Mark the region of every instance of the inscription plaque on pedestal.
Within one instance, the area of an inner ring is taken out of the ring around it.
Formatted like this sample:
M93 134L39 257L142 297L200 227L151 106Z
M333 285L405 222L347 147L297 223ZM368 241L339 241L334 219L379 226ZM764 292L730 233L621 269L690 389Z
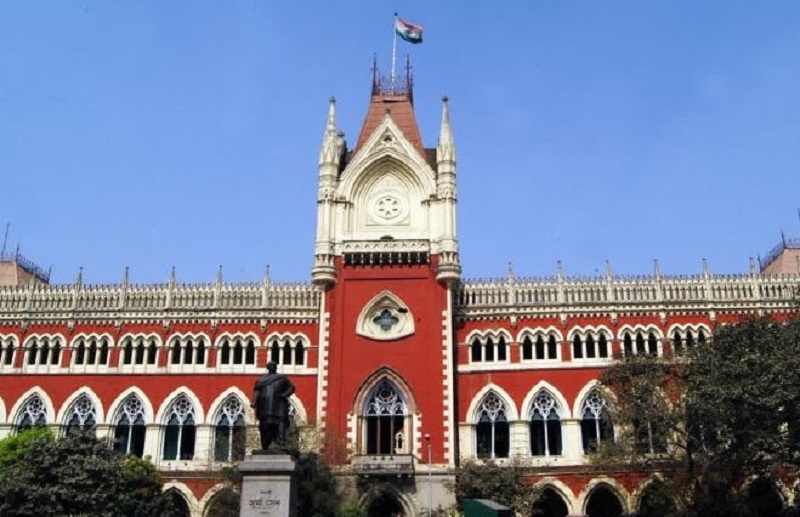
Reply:
M296 496L294 478L295 463L289 455L276 455L256 454L248 457L238 466L243 476L241 498L240 517L296 517Z

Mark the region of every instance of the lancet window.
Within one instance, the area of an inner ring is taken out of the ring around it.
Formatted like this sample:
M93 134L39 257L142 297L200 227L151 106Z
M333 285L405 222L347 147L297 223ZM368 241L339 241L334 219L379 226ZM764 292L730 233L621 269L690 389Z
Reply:
M510 438L508 416L508 409L505 402L494 392L489 392L480 403L476 418L476 449L478 458L504 458L509 456Z
M521 343L522 356L522 360L527 361L551 361L558 360L559 356L558 349L559 345L556 336L552 334L548 336L540 334L534 336L526 336Z
M163 451L163 460L191 460L194 456L196 431L195 410L190 400L184 395L180 395L172 404L167 412Z
M240 336L230 338L225 336L220 340L219 351L219 364L224 365L255 365L256 361L256 346L254 338L244 338Z
M87 338L83 337L78 337L73 346L73 365L107 365L109 356L109 342L107 338L97 338L92 336Z
M37 395L32 395L25 403L17 416L16 429L18 433L33 427L44 427L47 423L47 411L43 400Z
M534 398L532 403L530 427L530 446L532 455L538 456L562 455L562 440L561 409L552 395L546 391L541 391Z
M694 329L688 328L683 330L679 329L674 330L672 337L673 354L679 356L683 355L689 350L699 345L701 346L706 344L708 337L706 331L702 328Z
M141 458L143 454L146 432L145 416L143 402L135 395L130 395L125 400L117 417L114 432L114 449L124 454L131 454Z
M55 365L59 365L61 358L61 340L57 337L33 337L28 340L27 345L27 364L32 366Z
M0 368L9 368L14 366L15 344L15 338L12 336L0 336Z
M610 417L606 398L602 394L597 388L593 388L586 397L582 406L581 413L581 427L582 441L584 453L589 453L595 451L600 443L611 440L613 442L613 428Z
M508 348L505 337L501 336L497 337L474 337L471 342L470 347L470 354L471 362L475 363L486 362L506 362L508 359Z
M573 360L587 360L598 359L603 360L611 358L611 353L609 339L604 331L597 332L591 331L583 334L575 334L572 341L572 350Z
M223 402L216 419L214 441L214 460L219 461L239 461L244 458L246 439L245 414L244 405L238 397L232 395Z
M270 341L269 352L270 361L280 365L304 366L306 363L306 355L305 342L303 338L291 338L287 337L282 339L274 338Z
M628 331L623 332L623 350L625 355L649 355L656 356L660 355L659 346L659 339L654 331L645 332L641 330L634 331L636 332Z
M65 420L65 434L69 434L76 431L92 429L96 424L96 409L92 401L86 394L82 394L73 403Z
M202 336L195 337L191 336L180 337L176 336L170 341L170 359L169 361L171 365L204 365L206 361L206 339Z
M122 341L122 352L121 365L156 365L158 353L158 339L154 336L149 337L141 336L127 336Z
M405 399L393 383L388 380L383 380L372 389L365 403L363 414L364 425L363 430L365 438L363 449L366 454L408 454L407 440L409 427L408 422L408 409Z

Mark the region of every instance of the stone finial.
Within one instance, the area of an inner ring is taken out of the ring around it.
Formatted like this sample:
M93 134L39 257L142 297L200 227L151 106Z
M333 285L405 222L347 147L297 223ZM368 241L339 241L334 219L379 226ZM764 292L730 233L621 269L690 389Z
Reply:
M220 287L223 283L223 265L219 265L219 266L216 278L216 284Z
M756 263L754 257L750 256L749 259L749 267L750 273L751 275L755 275L757 274Z
M325 130L321 147L319 161L319 165L330 164L334 164L338 162L341 138L336 128L336 112L335 105L336 101L334 97L330 97L329 107Z
M267 287L271 284L271 280L270 267L268 264L265 268L265 271L263 277L263 284L266 288Z
M556 275L558 280L561 281L563 280L563 269L561 260L557 260L557 268Z
M121 282L123 286L128 286L129 284L129 273L130 269L129 266L126 266L123 273L122 282Z
M514 271L513 264L510 260L507 265L507 281L510 283L514 283L516 280L515 272Z
M448 97L444 96L442 100L442 115L438 147L438 157L439 161L449 161L454 162L456 158L455 145L451 126L450 122Z
M606 260L605 263L605 273L606 279L610 281L612 279L613 275L612 267L610 261L611 260Z
M76 278L75 283L75 287L79 289L82 287L83 281L83 266L80 266Z
M661 274L659 262L657 258L654 258L654 276L657 280L661 278Z
M173 287L176 283L176 270L175 266L172 266L171 268L169 280L169 284Z
M710 272L707 259L703 257L702 262L702 272L703 276L707 277L710 276Z

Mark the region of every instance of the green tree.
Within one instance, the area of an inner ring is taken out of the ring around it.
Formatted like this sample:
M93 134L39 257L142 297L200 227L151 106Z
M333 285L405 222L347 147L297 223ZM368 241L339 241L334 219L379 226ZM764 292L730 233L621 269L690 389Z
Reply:
M2 482L0 486L0 515L17 517L32 516L41 517L71 515L76 516L101 516L124 515L133 517L159 515L164 511L161 480L153 466L147 461L122 455L112 450L105 441L97 439L92 432L77 432L56 440L50 433L34 430L0 441L0 464L2 468Z
M800 321L796 319L783 322L760 318L718 327L712 341L689 351L685 357L674 360L651 357L629 357L607 369L600 380L617 395L613 410L618 429L618 441L601 448L595 460L601 463L615 462L632 468L658 470L668 473L671 482L659 487L662 492L668 491L683 515L734 516L766 515L753 498L762 497L765 489L745 490L746 480L756 477L763 486L777 475L796 475L800 469L800 346ZM770 515L788 515L786 508L774 513L776 490L770 496Z
M466 499L489 499L512 508L517 514L530 515L533 505L539 499L539 494L526 482L527 470L520 462L513 460L507 464L502 465L490 460L485 461L464 461L457 471L454 485L451 487L459 504Z

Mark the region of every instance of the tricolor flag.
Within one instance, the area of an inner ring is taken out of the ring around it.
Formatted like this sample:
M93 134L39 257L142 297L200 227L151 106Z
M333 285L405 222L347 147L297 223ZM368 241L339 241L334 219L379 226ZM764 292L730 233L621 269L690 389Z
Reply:
M395 26L396 34L400 36L404 40L413 44L422 43L422 36L423 30L422 26L405 21L397 17Z

